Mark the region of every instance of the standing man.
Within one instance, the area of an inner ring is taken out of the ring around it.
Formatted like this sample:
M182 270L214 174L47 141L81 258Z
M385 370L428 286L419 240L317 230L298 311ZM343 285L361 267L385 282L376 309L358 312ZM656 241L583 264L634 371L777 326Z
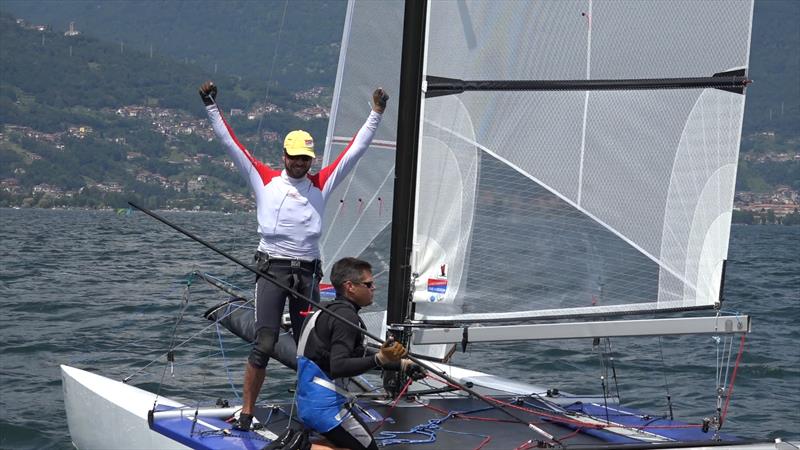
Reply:
M424 370L409 359L405 358L406 350L398 341L388 341L378 352L366 350L364 334L356 328L319 309L308 318L298 344L298 365L297 402L298 414L305 425L324 435L334 446L354 450L378 450L377 445L369 430L351 406L352 397L347 390L347 378L359 375L378 367L389 370L403 370L413 379L418 380L425 376ZM375 287L370 263L355 258L347 257L337 261L333 266L330 278L336 292L336 300L326 305L326 309L339 315L352 324L365 328L358 314L360 309L372 304Z
M313 137L308 133L299 129L288 133L284 141L283 170L274 169L256 159L239 141L221 114L216 103L217 87L209 81L201 85L199 91L215 133L241 173L249 183L255 197L260 241L256 254L257 268L263 272L268 272L283 284L318 301L321 270L319 243L325 205L335 187L346 177L369 146L382 117L389 96L380 87L374 91L372 109L365 123L338 158L315 175L308 173L315 155ZM255 293L255 324L256 338L246 366L243 390L243 407L235 428L250 430L254 406L265 377L266 367L277 340L286 297L290 297L289 308L294 338L298 339L303 321L301 312L306 306L305 302L261 277L257 277Z

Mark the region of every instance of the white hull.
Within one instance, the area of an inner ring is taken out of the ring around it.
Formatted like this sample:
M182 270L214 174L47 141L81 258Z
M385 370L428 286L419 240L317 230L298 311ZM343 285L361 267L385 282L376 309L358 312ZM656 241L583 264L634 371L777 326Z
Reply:
M120 449L184 449L189 448L149 429L147 416L149 410L153 408L156 395L144 390L82 370L67 366L61 364L62 386L68 425L73 444L80 450L101 449L105 450ZM164 397L159 397L159 404L173 406L183 406L182 404Z
M98 449L183 449L189 448L152 430L148 427L148 412L153 406L156 396L144 390L82 370L62 365L61 367L65 406L68 424L73 443L79 450ZM509 381L503 382L501 378L483 373L442 365L442 369L448 370L456 378L462 381L473 381L475 385L490 389L502 389L521 394L533 392L533 386ZM739 444L724 446L675 447L683 448L716 450L722 448L757 450L798 450L798 443L778 442L764 442L752 444ZM179 407L186 405L160 396L158 404Z

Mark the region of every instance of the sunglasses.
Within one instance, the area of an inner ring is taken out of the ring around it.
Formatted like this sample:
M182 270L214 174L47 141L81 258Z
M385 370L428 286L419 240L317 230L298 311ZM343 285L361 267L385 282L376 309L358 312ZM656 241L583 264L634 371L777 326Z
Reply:
M302 161L307 162L312 161L313 158L307 155L300 155L292 156L285 152L284 155L287 158L293 161L301 160Z
M357 281L350 281L354 284L357 284L362 285L368 288L368 289L372 289L374 286L374 281L363 282Z

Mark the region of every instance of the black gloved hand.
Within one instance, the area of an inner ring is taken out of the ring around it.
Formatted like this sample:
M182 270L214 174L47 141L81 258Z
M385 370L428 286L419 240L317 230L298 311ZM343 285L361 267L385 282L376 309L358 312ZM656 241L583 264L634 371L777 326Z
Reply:
M212 81L207 81L200 86L199 93L204 104L207 106L211 105L215 103L215 99L218 91L216 86Z
M401 364L403 372L410 378L415 381L421 380L427 377L427 372L424 368L409 359L405 358L401 360Z
M373 94L373 111L381 114L384 112L387 102L389 98L388 94L381 88L377 88Z

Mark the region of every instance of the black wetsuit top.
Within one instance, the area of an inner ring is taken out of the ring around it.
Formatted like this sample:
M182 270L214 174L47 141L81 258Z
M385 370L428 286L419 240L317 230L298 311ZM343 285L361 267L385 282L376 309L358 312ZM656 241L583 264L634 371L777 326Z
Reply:
M331 315L322 311L309 337L303 355L313 361L332 379L357 376L377 367L375 355L376 350L364 347L364 333L342 322ZM358 314L360 307L344 297L337 296L336 300L325 305L329 309L352 323L357 324L366 329ZM384 365L385 369L395 370L399 369L400 363L392 363Z

